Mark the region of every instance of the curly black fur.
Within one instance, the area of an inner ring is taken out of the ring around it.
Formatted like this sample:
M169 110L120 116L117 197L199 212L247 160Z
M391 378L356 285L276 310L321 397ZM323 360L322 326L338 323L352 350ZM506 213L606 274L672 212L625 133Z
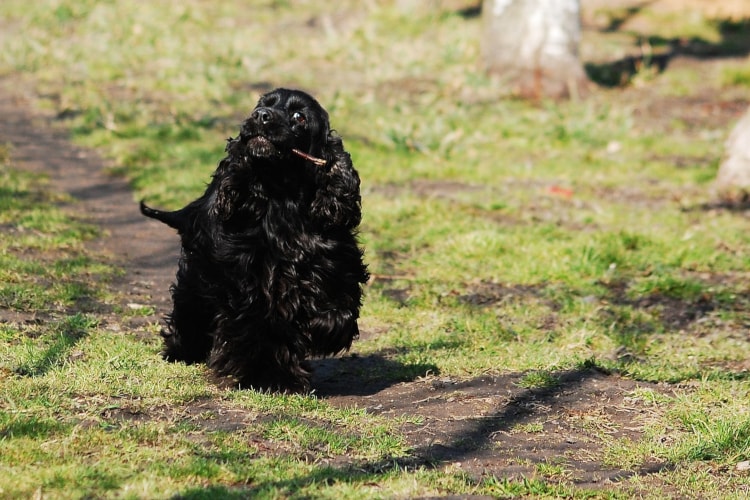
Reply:
M169 212L153 209L141 202L141 212L178 230L182 245L175 285L171 286L173 309L166 319L164 358L171 361L206 362L218 375L233 377L243 387L277 391L308 392L311 374L305 359L311 356L333 355L349 348L358 331L357 325L363 285L369 277L356 236L361 217L360 180L340 137L330 129L328 114L312 96L297 90L277 89L261 97L251 115L243 123L239 137L228 139L225 158L221 160L204 194L180 210ZM293 149L326 161L324 167L294 153Z

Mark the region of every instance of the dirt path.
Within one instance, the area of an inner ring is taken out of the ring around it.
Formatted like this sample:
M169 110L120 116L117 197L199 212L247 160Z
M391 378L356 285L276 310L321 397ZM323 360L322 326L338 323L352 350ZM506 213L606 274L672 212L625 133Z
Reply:
M152 304L163 313L168 306L168 287L174 275L178 251L176 234L166 230L161 224L145 219L139 212L137 204L126 180L106 174L106 161L94 152L71 145L65 132L54 126L54 118L32 111L30 100L18 91L18 82L0 81L0 142L12 144L12 156L15 167L35 172L44 172L49 178L52 190L69 194L76 200L66 208L78 216L104 229L104 237L90 242L91 249L114 259L114 263L126 270L124 275L113 282L129 303ZM152 321L157 318L145 318Z
M417 367L409 381L403 381L405 368L390 360L388 354L357 356L356 351L340 358L317 361L314 385L317 395L336 406L363 407L374 413L396 417L408 414L413 417L402 429L414 450L413 457L401 465L424 465L462 470L476 477L491 473L503 477L543 477L549 480L567 480L598 488L636 473L645 474L658 471L664 465L653 462L627 468L606 462L603 449L616 438L640 438L642 426L649 418L651 407L638 396L638 387L651 386L588 369L562 373L558 384L548 389L523 389L519 384L521 373L481 377L471 380L455 380L438 376L421 377L429 367ZM112 284L127 302L154 305L157 314L125 323L122 328L138 334L146 323L157 321L169 308L168 288L175 272L178 249L176 236L160 224L142 217L126 181L106 174L106 162L98 155L70 144L64 132L54 126L54 118L31 111L31 102L15 89L12 82L0 81L0 142L11 143L15 167L49 174L52 190L71 194L76 200L67 208L104 229L104 236L91 243L92 250L111 256L126 272ZM548 463L555 472L552 476L539 468L538 463ZM364 464L374 470L388 464Z

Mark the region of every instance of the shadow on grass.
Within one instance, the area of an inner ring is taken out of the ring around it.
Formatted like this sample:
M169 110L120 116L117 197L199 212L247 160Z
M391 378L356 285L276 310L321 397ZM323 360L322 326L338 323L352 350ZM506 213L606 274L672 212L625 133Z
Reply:
M420 363L406 364L389 359L382 354L375 354L364 356L352 355L344 357L315 360L311 363L314 369L313 386L318 396L361 396L372 395L398 383L412 381L429 373L434 374L439 373L438 367L431 363Z
M744 214L750 212L750 193L742 191L735 197L718 198L714 200L693 206L683 208L684 212L698 212L727 211L725 212Z
M634 42L641 47L641 54L601 63L585 63L584 68L589 78L596 83L605 87L614 87L626 85L638 74L644 71L650 71L654 73L661 73L665 71L672 59L678 56L690 57L698 59L716 59L730 57L743 57L750 54L750 19L733 20L728 18L714 21L721 38L718 42L711 42L699 37L681 38L666 38L658 36L635 36ZM614 19L604 31L617 31L628 18ZM628 10L628 17L635 15L643 6Z
M628 337L632 331L644 336L659 331L678 331L686 329L713 311L738 310L738 303L744 307L744 302L712 290L722 280L718 276L714 278L686 280L678 276L671 280L664 278L662 283L654 284L651 289L629 295L629 288L636 283L634 277L628 276L617 281L596 281L601 289L594 294L563 284L542 283L529 285L510 285L491 282L481 282L458 297L459 302L478 309L492 307L510 299L522 302L541 302L554 311L559 311L578 301L590 302L600 304L597 318L604 330L613 332L619 340L621 336ZM610 328L614 324L618 325L616 329Z
M15 370L19 375L32 377L43 375L53 369L60 366L65 362L73 348L78 342L87 336L88 330L92 325L91 320L84 315L76 314L65 319L53 328L53 331L45 335L40 340L38 348L30 348L29 354L26 360L19 365Z
M602 63L585 63L584 68L589 78L598 85L606 87L617 87L626 85L639 73L647 69L657 73L661 73L665 71L670 61L674 57L674 53L670 51L669 53L653 55L648 55L630 56L614 61Z
M44 419L33 416L23 415L14 415L7 413L0 413L0 440L19 438L46 439L51 436L66 433L70 430L70 425L66 424L50 419Z
M217 500L244 499L251 498L250 494L252 490L249 488L232 488L225 486L210 486L203 488L195 488L189 489L172 497L172 499L189 500Z

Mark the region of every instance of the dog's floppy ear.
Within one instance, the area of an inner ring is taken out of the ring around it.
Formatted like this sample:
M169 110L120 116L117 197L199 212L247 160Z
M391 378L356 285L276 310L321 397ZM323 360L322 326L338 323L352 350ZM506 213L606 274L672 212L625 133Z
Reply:
M326 166L319 169L317 177L318 191L311 207L314 216L320 220L325 227L342 226L352 230L360 224L361 216L360 179L353 165L349 153L345 151L341 137L334 131L329 131L324 147L323 157L326 161Z
M314 156L326 158L325 154L328 150L331 133L328 113L316 102L316 111L308 117L310 129L310 146L308 153Z
M210 194L210 199L208 205L210 215L220 220L228 220L233 214L239 195L237 186L235 186L236 178L233 174L236 169L231 160L239 154L238 148L241 140L229 138L226 148L229 156L221 160L217 168L212 177L212 180L207 190Z
M323 145L322 158L326 160L327 164L332 165L331 169L338 162L348 163L348 167L352 168L351 160L349 154L344 150L343 141L336 131L326 129L326 134L324 140L320 143Z

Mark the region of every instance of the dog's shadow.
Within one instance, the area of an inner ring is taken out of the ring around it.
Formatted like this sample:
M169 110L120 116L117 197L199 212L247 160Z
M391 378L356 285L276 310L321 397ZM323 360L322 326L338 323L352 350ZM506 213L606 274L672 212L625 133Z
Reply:
M314 371L312 385L315 393L319 396L365 396L374 394L399 383L411 381L429 374L434 375L438 373L437 365L426 363L411 363L407 364L389 359L381 354L358 355L354 353L345 356L311 360L310 363Z

